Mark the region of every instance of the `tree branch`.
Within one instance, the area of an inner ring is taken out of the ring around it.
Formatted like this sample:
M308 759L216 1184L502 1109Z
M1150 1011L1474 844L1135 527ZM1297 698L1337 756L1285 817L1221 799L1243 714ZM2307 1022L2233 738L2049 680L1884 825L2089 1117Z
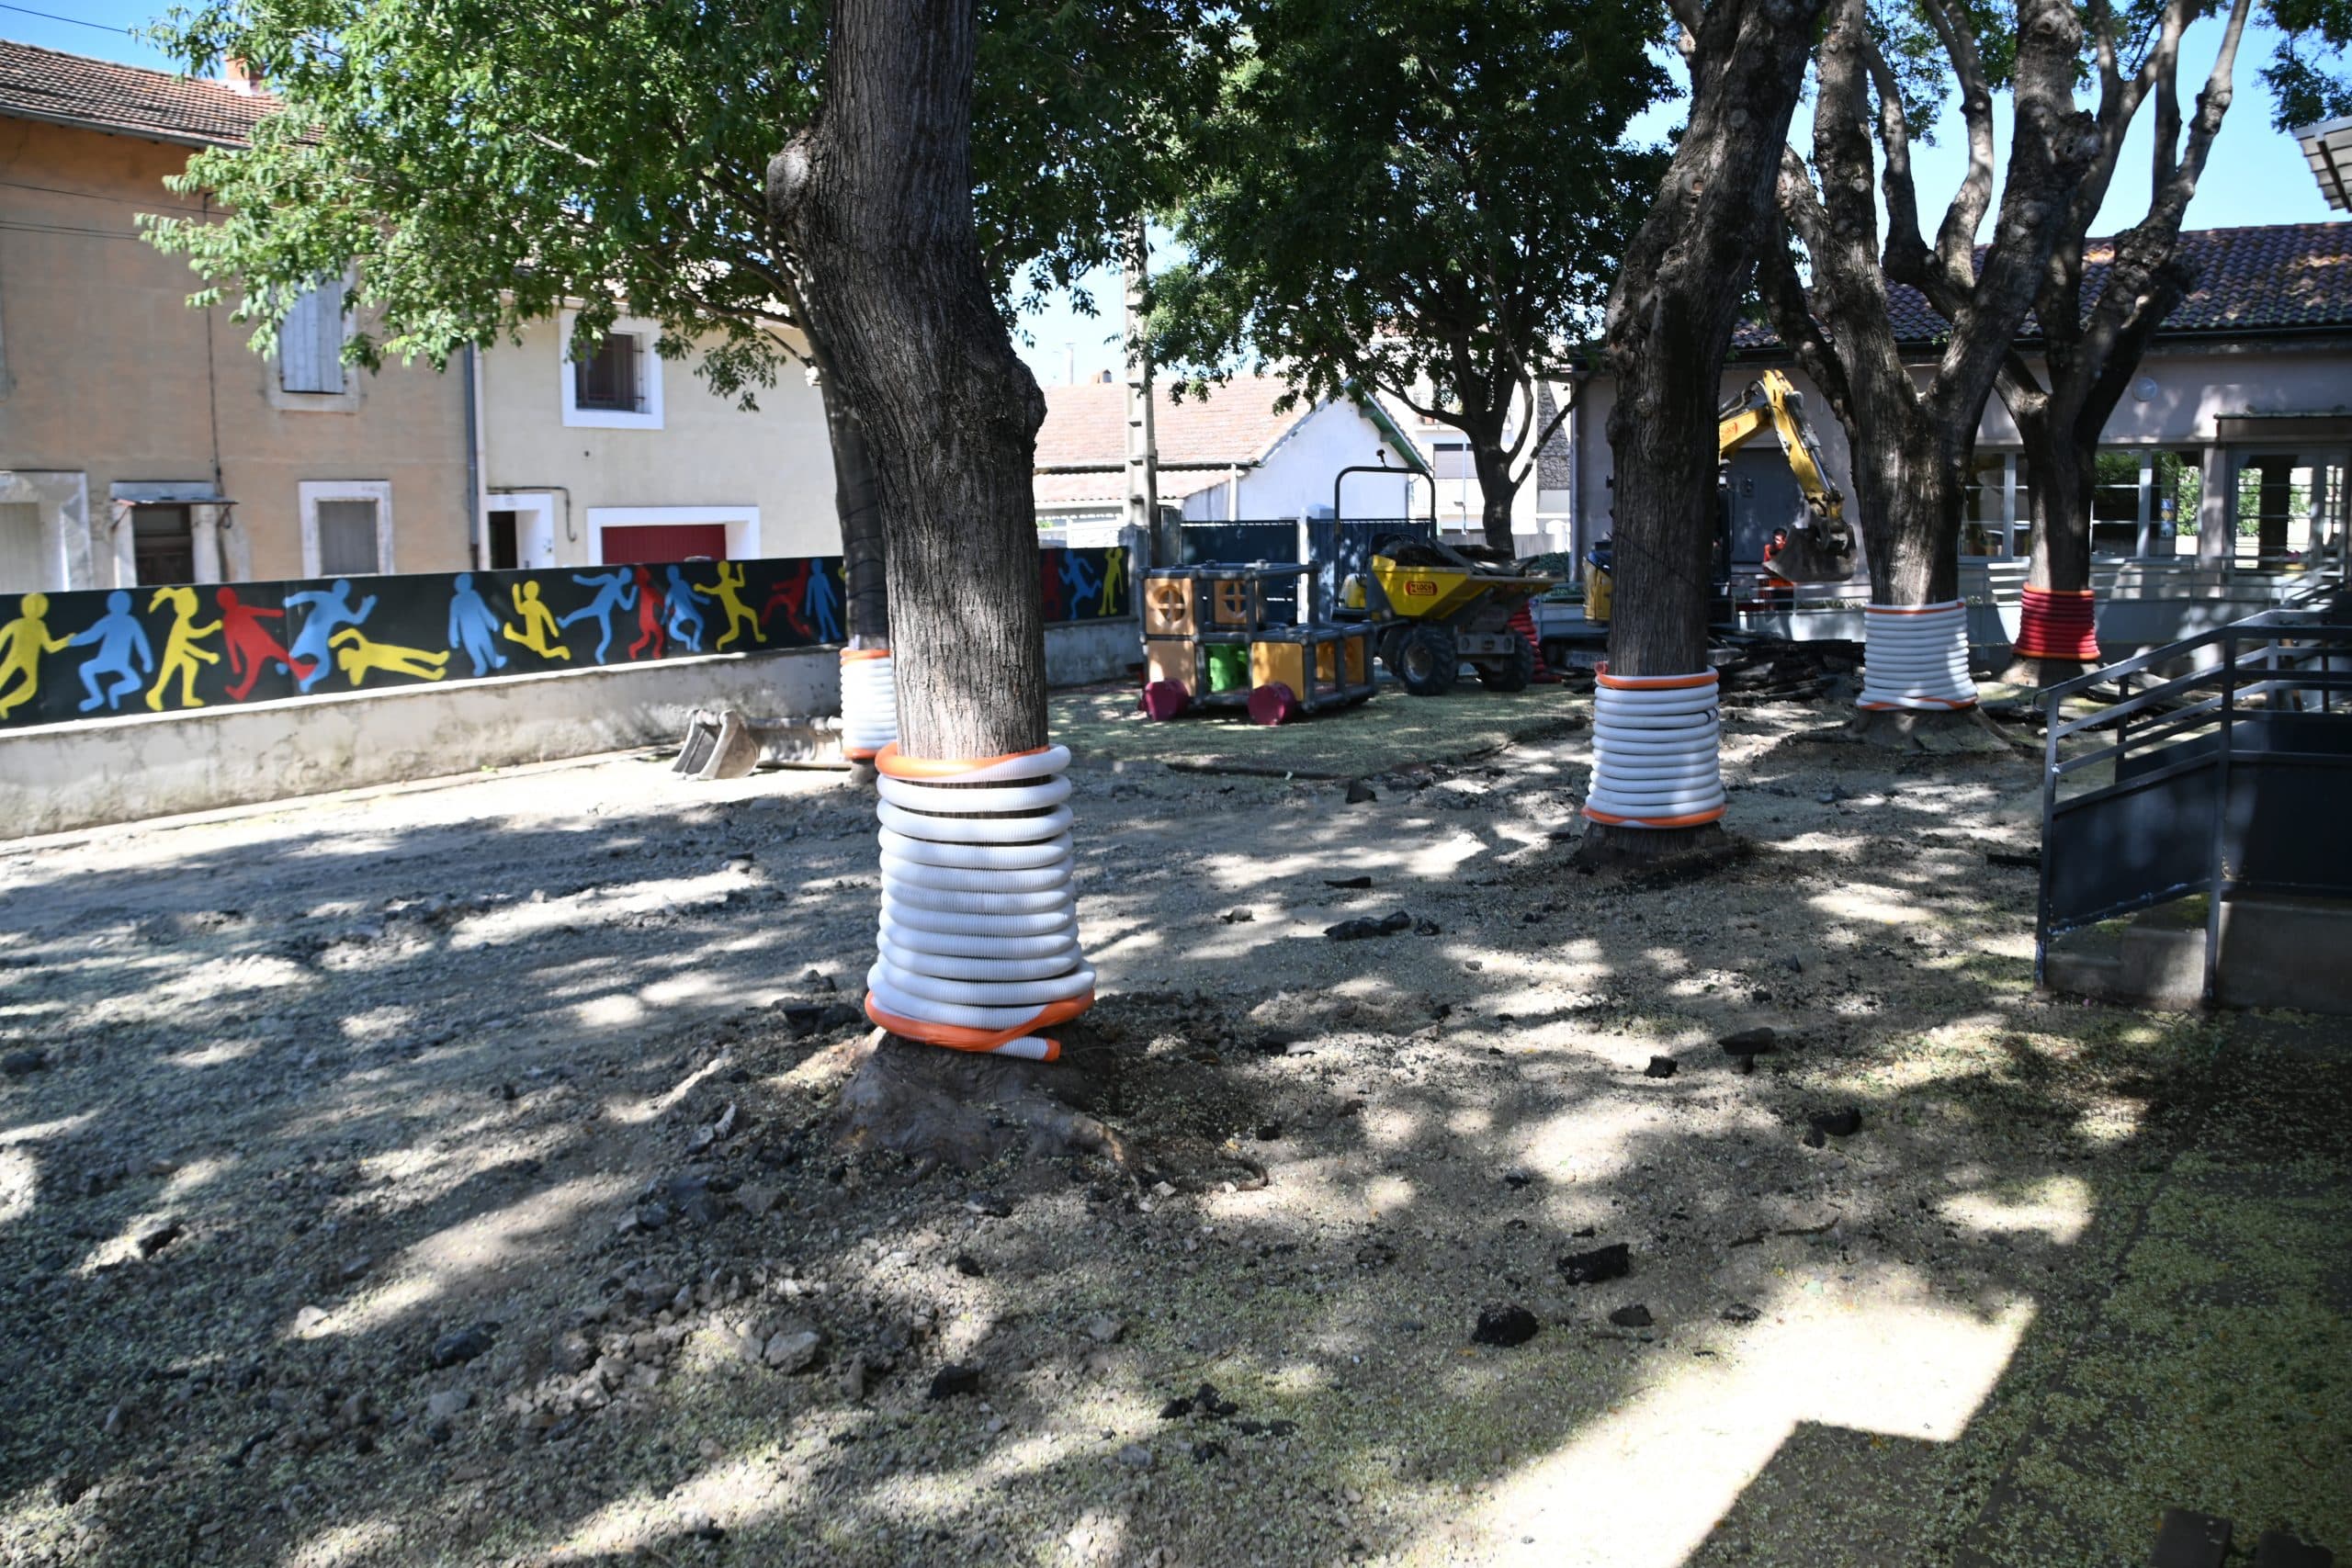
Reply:
M1936 250L1949 299L1968 295L1975 287L1974 241L1993 197L1995 156L1991 90L1974 35L1954 17L1945 0L1922 0L1922 5L1960 82L1962 109L1969 147L1968 168L1939 229ZM1951 321L1953 313L1939 302L1937 308Z

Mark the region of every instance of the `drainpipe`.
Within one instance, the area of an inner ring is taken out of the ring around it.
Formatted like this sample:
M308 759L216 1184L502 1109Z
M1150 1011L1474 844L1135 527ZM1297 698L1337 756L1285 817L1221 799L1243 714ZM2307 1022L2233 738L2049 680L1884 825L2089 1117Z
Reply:
M476 570L488 570L491 558L485 468L484 414L481 355L475 345L469 344L465 347L466 476L468 504L471 513L472 562Z

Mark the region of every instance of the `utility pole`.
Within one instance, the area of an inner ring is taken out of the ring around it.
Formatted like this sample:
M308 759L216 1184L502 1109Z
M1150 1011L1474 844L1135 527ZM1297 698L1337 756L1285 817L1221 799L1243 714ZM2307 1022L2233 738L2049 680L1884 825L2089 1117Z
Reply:
M1162 536L1156 491L1156 459L1150 362L1143 344L1145 296L1148 260L1146 221L1138 216L1129 231L1123 267L1125 377L1125 526L1139 529L1151 540L1153 565L1176 565L1181 559L1177 537Z

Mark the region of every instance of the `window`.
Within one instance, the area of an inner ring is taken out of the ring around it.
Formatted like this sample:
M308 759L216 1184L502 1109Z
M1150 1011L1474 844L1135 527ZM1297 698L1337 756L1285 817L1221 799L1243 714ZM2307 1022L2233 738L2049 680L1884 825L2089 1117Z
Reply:
M135 581L140 585L187 583L195 578L195 553L190 511L187 505L140 504L130 509Z
M577 409L627 412L643 412L639 386L639 344L635 334L615 332L606 333L591 357L574 361L574 404Z
M1963 555L1997 556L2007 554L2007 454L1979 454L1974 457L1973 471L1963 494L1963 522L1962 549Z
M279 385L288 393L339 395L345 391L345 370L341 358L345 337L345 284L340 278L324 282L301 296L280 325L278 335Z
M317 506L317 530L320 576L373 575L380 570L378 555L378 509L373 499L322 500Z
M1441 443L1431 444L1433 477L1438 479L1463 479L1469 476L1471 469L1468 444L1464 443Z
M570 428L663 429L662 362L657 351L661 330L655 322L634 319L617 320L591 347L578 347L573 340L577 313L567 310L559 315L560 392L563 423Z
M28 502L0 502L0 594L36 591L46 586L42 522L40 504Z
M313 577L366 575L395 571L390 483L379 480L309 480L298 485L304 575Z

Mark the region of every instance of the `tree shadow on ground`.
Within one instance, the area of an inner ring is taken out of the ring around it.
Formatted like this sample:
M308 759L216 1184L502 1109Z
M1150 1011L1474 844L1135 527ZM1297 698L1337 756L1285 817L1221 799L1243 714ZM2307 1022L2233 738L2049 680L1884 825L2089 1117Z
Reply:
M2020 931L2032 879L1983 864L2014 786L1970 762L1905 774L1884 807L1812 798L1803 766L1757 770L1734 818L1785 815L1755 860L1701 887L1580 877L1539 825L1578 759L1564 749L1344 807L1335 789L1080 773L1081 817L1121 826L1082 840L1084 919L1107 995L1070 1043L1104 1062L1102 1107L1152 1162L1138 1174L1080 1159L958 1173L832 1145L839 1053L873 917L869 803L831 786L698 808L621 802L591 822L392 811L96 867L12 863L0 1030L56 1057L0 1094L0 1304L19 1376L0 1397L0 1542L29 1562L1327 1562L1357 1557L1665 1564L1766 1548L1804 1562L1946 1562L1967 1538L2041 1397L2004 1398L2006 1371L2108 1287L2108 1226L2141 1211L2211 1089L2217 1027L2038 999ZM1846 1495L1896 1491L1907 1554L1878 1554L1851 1515L1783 1511L1831 1426L1889 1437L1840 1467ZM1435 934L1334 944L1322 925L1403 903ZM1469 1342L1481 1306L1524 1305L1543 1327L1515 1348ZM1620 1242L1626 1279L1571 1284L1559 1259ZM1744 1076L1714 1040L1762 1022L1782 1039ZM483 1354L435 1369L436 1343L492 1323ZM1807 1146L1810 1118L1850 1107L1861 1130ZM974 1392L929 1396L949 1365L976 1371ZM457 897L414 917L385 900Z

